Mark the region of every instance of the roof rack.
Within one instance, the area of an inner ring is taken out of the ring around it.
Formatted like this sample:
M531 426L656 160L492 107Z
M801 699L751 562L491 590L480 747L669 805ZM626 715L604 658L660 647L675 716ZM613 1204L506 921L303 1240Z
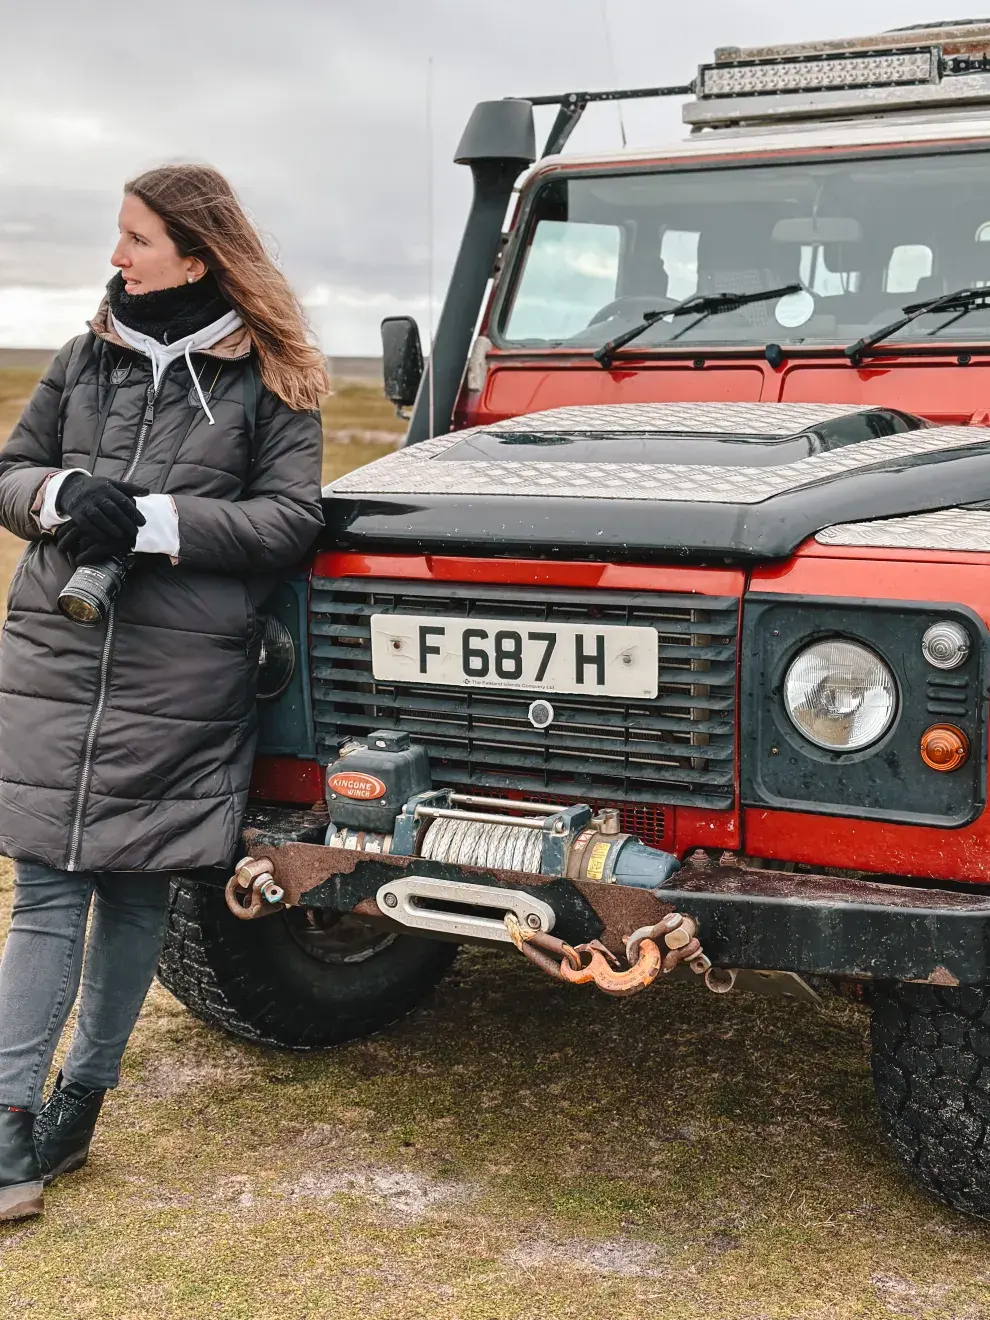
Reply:
M677 85L524 97L534 106L560 107L541 154L547 156L561 152L589 104L674 96L695 97L683 108L683 119L694 131L762 120L830 117L969 104L990 105L990 18L915 25L872 36L753 48L723 47L716 49L713 63L700 65L696 79Z
M696 100L684 108L684 121L696 129L772 119L817 118L967 104L990 104L990 20L972 20L908 27L873 36L756 48L723 47L716 50L714 63L701 65L696 82Z
M984 18L962 18L964 19L945 20L923 23L916 23L903 27L886 30L884 35L918 31L929 31L940 29L970 28L981 26L990 28L990 19Z
M689 96L695 92L695 82L671 86L590 92L571 92L562 94L518 98L529 101L533 106L556 105L560 107L541 154L542 158L561 151L573 132L588 105L594 102L606 102L674 96Z
M985 42L990 36L990 18L914 24L867 36L745 48L728 46L716 48L715 62L729 62L737 60L771 60L834 52L862 51L908 45L927 45L938 44L946 55L958 54Z

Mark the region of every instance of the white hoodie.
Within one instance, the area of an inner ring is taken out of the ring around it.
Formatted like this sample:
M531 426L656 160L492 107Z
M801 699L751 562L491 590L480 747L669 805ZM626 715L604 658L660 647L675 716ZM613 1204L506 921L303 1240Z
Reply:
M202 390L198 376L191 362L190 353L210 348L242 325L242 320L236 311L232 310L218 320L187 336L172 343L163 343L122 323L111 313L113 326L119 336L132 348L148 357L151 362L154 388L157 392L165 368L179 357L184 357L202 406L212 426L215 422Z
M210 348L242 325L241 317L233 310L218 320L187 336L168 344L128 327L110 313L114 329L124 342L150 359L154 388L157 393L165 367L182 356L186 360L199 400L212 427L214 419L189 355ZM136 497L135 503L146 521L138 530L134 550L139 553L168 554L175 563L179 554L179 529L177 512L172 498L162 493ZM71 472L80 471L89 475L86 469L68 469L55 476L48 482L38 520L44 530L51 530L69 520L56 509L57 494L62 483Z

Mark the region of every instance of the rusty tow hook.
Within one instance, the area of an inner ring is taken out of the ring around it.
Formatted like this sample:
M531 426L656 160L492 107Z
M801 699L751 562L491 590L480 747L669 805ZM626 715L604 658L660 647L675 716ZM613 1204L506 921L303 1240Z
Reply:
M660 975L671 972L684 961L695 971L708 977L712 964L702 950L695 921L689 916L673 912L656 925L636 930L626 942L627 969L623 970L617 957L598 940L576 946L569 945L555 937L524 929L513 914L506 914L505 923L512 941L529 960L556 979L575 985L594 984L605 993L615 996L631 995L652 985ZM668 952L662 953L660 946L661 939Z
M246 857L238 862L233 876L229 879L225 888L225 897L228 908L235 917L244 920L253 920L274 912L283 906L284 890L275 881L273 875L273 864L269 859Z
M663 969L663 955L654 941L643 937L636 960L627 970L620 970L620 960L598 941L580 945L575 950L583 964L576 969L563 963L560 969L564 980L572 984L594 984L605 993L614 996L627 996L645 989L655 981Z

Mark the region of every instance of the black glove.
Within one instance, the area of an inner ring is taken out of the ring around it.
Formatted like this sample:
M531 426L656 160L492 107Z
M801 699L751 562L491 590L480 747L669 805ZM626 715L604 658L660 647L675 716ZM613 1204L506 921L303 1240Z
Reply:
M70 473L58 488L58 494L55 498L55 510L69 519L69 529L78 533L78 537L69 537L69 544L74 546L76 554L86 545L100 544L111 554L126 554L135 547L137 528L144 526L144 515L135 504L135 495L148 495L144 487L128 482L113 482L105 477L91 477L86 473Z
M132 552L120 549L118 544L111 545L99 539L92 539L71 523L65 523L55 530L55 541L61 551L68 557L73 568L83 565L103 563L111 558L121 560Z
M95 477L76 471L62 481L56 497L56 511L70 520L63 528L58 539L59 546L79 563L83 554L88 561L99 548L101 558L124 555L133 549L139 528L146 520L135 505L135 497L148 494L147 489L132 483Z

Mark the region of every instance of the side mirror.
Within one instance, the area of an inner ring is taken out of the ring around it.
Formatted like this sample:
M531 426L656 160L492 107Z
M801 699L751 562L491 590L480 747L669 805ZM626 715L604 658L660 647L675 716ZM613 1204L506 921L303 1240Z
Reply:
M419 332L416 320L407 316L386 317L381 324L383 355L384 392L387 398L395 404L397 411L412 406L415 402L424 370L424 364Z

